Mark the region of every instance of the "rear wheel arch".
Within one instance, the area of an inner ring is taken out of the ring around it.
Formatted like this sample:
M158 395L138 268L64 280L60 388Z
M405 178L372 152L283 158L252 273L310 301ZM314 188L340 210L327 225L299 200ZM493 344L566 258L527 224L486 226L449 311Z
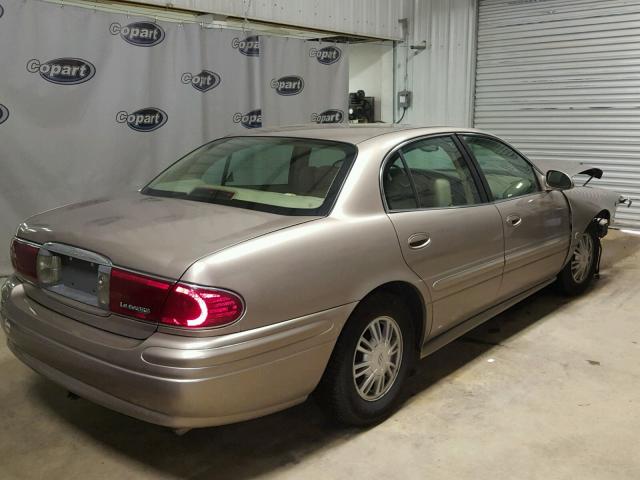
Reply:
M389 293L401 299L409 309L411 313L412 322L414 329L416 343L415 348L420 352L427 327L427 315L426 304L423 296L415 286L405 281L393 281L381 285L375 288L362 298L359 303L363 303L368 299L380 293Z
M410 312L415 340L414 344L418 357L421 351L424 337L427 332L427 313L425 300L423 296L415 286L408 282L404 281L392 281L378 286L363 296L342 326L338 338L343 334L347 326L354 316L355 312L369 300L380 294L390 294L400 299L408 308ZM337 342L333 347L330 357L334 354ZM327 364L323 373L323 378L326 373ZM330 358L326 359L329 363Z
M420 311L424 309L419 291L410 283L396 281L386 283L372 290L360 300L341 330L322 376L314 392L319 402L333 418L350 425L365 426L377 423L391 414L401 399L401 391L406 379L419 357L419 347L422 341L415 338L424 328L424 318ZM373 323L387 320L394 325L402 348L393 350L386 328L364 338ZM362 396L368 394L371 386L375 389L382 378L387 379L387 373L380 373L380 369L393 367L398 369L380 397L370 398ZM361 385L357 379L363 375L369 375ZM390 359L394 353L399 357L394 360Z

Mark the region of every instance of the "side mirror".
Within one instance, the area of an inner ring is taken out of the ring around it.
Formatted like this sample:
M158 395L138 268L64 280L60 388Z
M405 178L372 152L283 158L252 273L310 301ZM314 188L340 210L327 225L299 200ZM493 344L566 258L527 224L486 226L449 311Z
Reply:
M546 183L548 188L550 189L565 190L573 188L574 186L573 180L565 173L560 171L554 170L549 170L546 174Z

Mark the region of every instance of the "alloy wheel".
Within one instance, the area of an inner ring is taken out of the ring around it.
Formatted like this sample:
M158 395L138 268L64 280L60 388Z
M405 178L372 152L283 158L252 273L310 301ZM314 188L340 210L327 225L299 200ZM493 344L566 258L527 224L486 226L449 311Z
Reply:
M403 342L401 330L396 321L388 316L382 316L374 319L366 327L358 340L353 358L353 379L358 395L365 401L376 401L385 395L392 387L397 377L401 365L403 353Z
M587 277L590 271L592 263L594 251L594 242L592 237L589 233L584 233L579 238L571 263L571 273L574 281L579 284L583 282Z

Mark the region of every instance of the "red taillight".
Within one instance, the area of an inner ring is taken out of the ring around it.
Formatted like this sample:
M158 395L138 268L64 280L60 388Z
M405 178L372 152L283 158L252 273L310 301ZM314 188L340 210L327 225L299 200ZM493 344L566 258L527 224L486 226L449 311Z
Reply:
M37 259L39 248L16 238L14 238L11 244L11 259L14 270L20 274L34 281L37 281Z
M109 308L112 312L130 316L149 321L160 321L162 308L172 283L168 281L160 280L147 276L118 269L112 267L110 281Z
M218 289L199 287L181 283L175 284L169 281L157 279L144 275L115 268L111 269L109 307L112 312L173 326L192 329L217 327L231 323L241 317L244 311L242 299L234 293Z
M179 283L173 286L167 299L160 322L168 325L191 328L206 328L217 327L234 322L242 316L244 309L242 299L236 294L223 290L200 287Z

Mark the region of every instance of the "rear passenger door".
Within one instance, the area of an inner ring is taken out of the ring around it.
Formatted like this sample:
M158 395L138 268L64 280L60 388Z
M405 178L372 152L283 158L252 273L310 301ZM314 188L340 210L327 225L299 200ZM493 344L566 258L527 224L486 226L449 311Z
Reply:
M433 326L430 336L439 334L492 305L497 299L504 261L502 221L496 207L489 203L477 173L464 157L454 135L426 137L406 144L388 156L382 170L382 186L388 214L396 230L404 258L411 269L425 281L431 295Z
M565 196L560 191L546 191L541 188L539 175L528 161L506 144L494 138L476 134L459 135L477 163L495 204L501 215L505 241L505 266L503 280L499 295L500 299L511 297L556 275L561 268L569 247L570 237L570 214Z

